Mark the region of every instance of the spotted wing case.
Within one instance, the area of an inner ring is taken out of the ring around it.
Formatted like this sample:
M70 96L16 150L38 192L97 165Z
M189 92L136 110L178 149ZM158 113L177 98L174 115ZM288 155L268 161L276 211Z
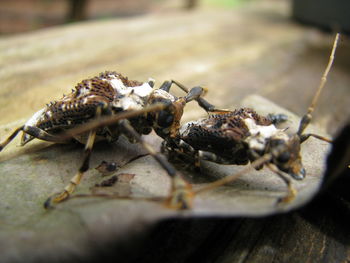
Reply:
M245 152L245 146L244 139L250 135L248 127L245 120L249 118L254 121L257 125L266 126L271 125L271 120L258 114L254 110L247 108L242 108L228 113L218 114L214 114L204 119L194 122L189 123L180 131L182 135L183 140L198 150L202 150L220 154L220 156L225 156L231 160L235 155L239 159L246 161L247 156L241 156L240 152Z
M106 71L106 72L100 74L99 76L84 80L77 84L70 94L64 96L59 100L50 103L44 108L35 113L26 123L25 125L37 127L45 131L53 132L69 128L87 121L95 115L97 106L103 104L107 104L111 103L119 97L118 90L113 87L112 80L118 79L127 87L139 86L143 83L136 81L132 81L118 73ZM33 137L24 133L22 137L21 144L23 145L33 139Z

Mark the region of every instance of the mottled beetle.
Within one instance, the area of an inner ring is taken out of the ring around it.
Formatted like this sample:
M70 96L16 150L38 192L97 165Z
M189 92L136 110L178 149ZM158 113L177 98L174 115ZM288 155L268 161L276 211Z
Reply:
M258 114L252 109L244 108L232 111L224 110L216 110L214 106L206 102L206 106L201 107L209 112L209 117L195 121L185 123L174 132L174 136L163 136L162 150L169 156L178 158L199 165L201 159L222 164L229 164L244 165L250 162L251 165L236 174L224 178L192 191L188 187L186 192L180 195L172 193L171 197L182 196L186 204L190 204L193 195L221 186L232 181L252 168L260 169L265 165L280 177L288 185L288 193L279 201L289 202L295 198L296 191L292 186L291 181L286 174L297 180L301 180L307 175L302 163L300 151L301 144L311 136L330 143L330 139L311 133L303 133L311 120L313 112L321 92L326 82L328 74L332 65L336 48L339 38L338 33L334 41L333 47L327 67L322 77L321 82L307 112L301 119L298 130L295 134L288 134L285 130L276 128L275 124L285 120L285 116L278 114L265 117ZM114 122L113 117L104 121L96 120L91 123L72 132L76 134L106 125ZM174 81L172 82L185 91L188 89L181 84ZM204 100L198 96L197 100L201 106ZM124 118L122 115L117 118Z
M206 118L186 123L182 125L179 131L179 136L177 140L167 141L163 143L163 151L170 155L193 161L197 165L203 160L211 161L221 164L229 164L244 165L251 162L251 166L256 169L260 169L266 166L280 177L288 185L288 194L280 200L288 203L295 198L296 191L292 186L290 179L285 174L285 173L297 180L301 180L305 177L306 172L302 164L300 149L302 143L306 141L310 136L327 142L331 142L329 139L312 133L303 133L310 122L312 118L312 113L318 100L320 94L326 82L328 73L332 65L337 44L339 37L337 33L333 46L328 65L322 77L320 85L307 112L301 119L298 130L295 134L288 134L286 130L277 128L274 124L285 120L283 115L278 115L265 117L258 114L253 110L248 108L243 108L228 112L215 112ZM249 169L248 168L237 174L223 178L204 187L195 191L197 193L214 188L232 181Z
M172 179L172 193L169 199L169 206L175 208L186 208L191 205L191 195L190 186L166 159L163 155L157 152L141 138L141 134L148 134L153 130L166 141L177 137L184 106L192 100L196 100L201 107L208 111L212 111L216 109L200 96L206 91L200 86L188 90L181 85L174 81L166 81L158 88L154 88L154 80L150 79L147 83L130 80L118 73L108 71L93 78L84 80L78 84L69 95L65 95L59 100L51 103L37 112L23 125L17 128L0 146L0 151L22 130L21 146L35 138L56 143L69 143L72 139L68 136L63 136L62 132L71 130L75 127L80 125L85 131L77 133L72 132L72 137L85 145L83 162L78 171L61 193L48 198L44 205L47 208L68 198L79 183L84 173L88 170L91 151L95 140L100 139L106 139L111 142L116 141L120 135L126 136L130 142L139 142L155 159L166 171ZM168 92L174 83L187 93L186 96L177 98ZM99 127L89 127L89 122L93 119L97 119ZM109 123L103 123L103 116L109 116Z
M159 89L154 88L153 80L144 83L130 80L115 72L106 72L97 77L85 80L78 84L72 93L38 111L24 125L17 128L0 146L0 152L21 130L23 133L21 144L23 145L35 138L53 142L66 143L70 141L71 137L85 144L85 149L83 162L79 170L62 192L49 198L45 203L45 207L50 207L52 203L57 203L67 199L79 183L84 173L89 168L89 160L93 144L96 138L102 138L114 142L122 133L132 142L139 142L167 172L172 179L172 191L168 199L168 205L173 208L181 209L191 207L192 199L194 194L214 188L230 182L247 171L250 167L234 175L226 177L193 192L191 187L167 160L162 154L158 153L139 136L150 133L152 129L163 139L163 151L181 156L185 156L197 163L201 160L207 160L223 164L233 164L242 165L251 162L251 167L258 169L265 165L282 178L288 186L289 193L282 199L287 202L293 199L296 193L285 173L298 180L303 179L305 175L305 170L302 165L300 153L300 145L311 136L329 142L327 138L314 134L302 134L312 118L312 113L326 81L327 76L332 64L339 37L337 33L328 65L322 77L321 83L307 113L303 116L296 134L290 135L283 130L276 128L274 123L284 120L282 115L267 117L260 116L252 109L241 109L233 111L219 110L201 97L206 92L200 85L189 90L176 81L165 81ZM207 118L187 123L180 127L180 122L185 104L194 100L206 111L212 114ZM186 92L186 96L178 98L169 93L170 89L173 84Z

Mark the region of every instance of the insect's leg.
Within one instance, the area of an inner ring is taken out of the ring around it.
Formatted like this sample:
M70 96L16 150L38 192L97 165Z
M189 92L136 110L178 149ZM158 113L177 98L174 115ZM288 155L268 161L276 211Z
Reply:
M169 160L180 160L186 164L190 165L191 166L200 167L200 162L199 158L198 151L193 148L193 147L182 140L176 141L177 140L173 140L171 141L163 141L162 146L162 152L167 156Z
M61 193L55 195L50 197L46 200L44 204L44 208L48 209L48 208L52 207L52 204L56 204L61 202L67 199L74 191L77 186L80 182L84 174L89 168L89 163L92 150L96 135L96 129L91 129L88 136L87 143L86 141L84 152L82 165L80 167L78 171L71 179L69 183L64 189ZM108 109L106 109L106 105L101 105L97 107L96 112L96 117L98 118L102 115L102 109L105 113Z
M235 180L244 174L248 172L253 168L254 168L258 167L267 163L272 159L273 155L269 153L265 154L261 157L250 163L252 164L248 166L243 169L237 173L229 176L227 176L214 182L208 184L194 191L195 194L208 191L216 188L234 181ZM274 153L274 155L276 154L278 153Z
M89 163L93 145L94 143L96 132L95 130L91 130L88 137L87 142L85 145L83 160L82 164L79 169L77 173L71 179L69 183L64 189L61 193L55 195L50 197L45 201L44 206L46 209L51 207L52 205L53 204L61 202L67 199L74 191L77 186L80 182L84 174L89 168Z
M167 203L171 208L178 209L189 209L192 205L192 200L193 196L190 184L186 182L180 174L167 160L164 155L155 151L152 146L145 142L139 134L137 133L128 120L121 120L119 123L124 129L129 136L133 136L137 142L139 142L145 149L163 168L171 178L172 184L171 194L169 198Z
M70 140L65 139L59 136L50 134L47 132L37 127L24 125L23 130L23 132L32 136L37 139L39 139L50 142L59 143L68 143ZM30 141L28 140L24 141L23 138L21 144L22 146L28 142Z
M164 81L160 87L159 89L163 90L167 92L169 92L171 87L173 83L172 81Z
M35 138L50 142L61 143L65 143L69 142L69 139L65 139L60 137L61 136L57 136L50 134L43 130L37 127L25 125L18 127L4 142L0 144L0 151L8 145L17 135L20 131L24 131L23 132L32 136ZM22 138L21 145L22 146L26 144L26 143L30 141L30 139L25 141Z
M3 142L0 145L0 151L1 151L16 137L19 132L23 130L24 126L25 125L21 126L15 129L11 135Z
M199 106L203 108L204 110L208 112L220 111L224 111L226 110L221 110L217 109L214 105L210 104L208 101L201 97L198 97L196 100ZM182 84L174 80L172 80L172 84L173 83L181 89L187 93L189 93L189 92L188 88L187 88ZM198 86L204 90L204 92L207 92L207 90L208 89Z
M192 88L195 89L202 89L200 96L195 97L191 95L192 96L194 100L196 100L199 106L203 108L204 110L208 112L219 111L225 111L216 109L216 107L201 97L201 95L204 95L207 91L208 90L202 87L198 86L196 87ZM170 80L172 81L166 81L161 85L160 89L164 90L168 92L169 92L172 85L174 84L186 93L188 94L190 93L192 89L190 90L182 84L174 80Z
M214 162L218 164L233 164L230 161L215 154L210 152L204 151L198 151L198 156L199 160L209 161Z
M217 155L211 152L206 151L196 150L189 144L185 142L181 140L177 143L172 142L172 145L163 145L163 151L168 153L170 155L175 153L177 155L182 155L187 157L192 160L192 161L196 167L200 167L200 162L201 160L214 162L220 164L232 164L231 160L228 160Z
M299 127L297 134L301 136L303 132L309 124L311 121L313 112L317 103L322 90L326 83L328 74L331 68L333 63L338 42L340 37L340 33L337 33L334 41L333 46L329 60L328 64L323 75L322 76L320 84L312 101L307 111L307 112L302 118L300 122Z
M288 192L287 195L280 199L279 198L279 202L284 203L288 203L294 200L297 194L297 192L295 188L293 186L291 181L289 177L288 177L280 171L279 170L276 166L270 163L266 165L268 166L267 167L282 179L286 184L288 188Z

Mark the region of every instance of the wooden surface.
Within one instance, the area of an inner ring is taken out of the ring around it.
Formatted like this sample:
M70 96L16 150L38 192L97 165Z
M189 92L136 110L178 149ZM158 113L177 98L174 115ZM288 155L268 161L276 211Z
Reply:
M175 79L189 86L204 85L209 88L208 100L222 108L234 108L247 94L258 93L299 114L304 113L319 82L328 59L333 37L313 29L306 29L289 21L287 1L268 1L234 10L199 10L183 13L165 13L132 18L91 22L61 27L0 39L0 139L8 134L10 129L22 123L34 112L50 101L69 91L77 82L105 70L115 70L123 73L132 79L143 80L154 77L159 85L165 79ZM255 219L204 219L163 222L147 235L133 239L133 243L118 244L118 255L112 245L98 248L95 256L103 258L110 253L116 258L122 259L125 251L126 259L151 261L184 262L199 258L204 262L322 262L344 262L349 259L349 241L343 228L317 209L311 213L307 211L288 214L271 218ZM344 38L337 52L335 63L315 114L315 122L333 134L349 116L350 53L348 40ZM203 113L193 104L188 107L184 120L198 118ZM20 151L13 146L13 151Z
M167 79L175 79L189 86L204 85L209 88L208 99L219 106L234 108L242 98L249 94L257 93L274 101L299 115L304 112L315 89L318 85L328 59L332 41L331 35L321 33L316 30L306 29L292 23L288 16L288 6L285 1L277 2L269 5L263 4L245 7L239 10L199 10L192 12L155 14L134 18L90 22L48 29L12 37L0 38L0 78L1 82L0 97L0 125L7 125L12 122L25 119L49 101L60 97L82 79L93 76L104 70L117 70L133 79L146 80L150 77L155 78L158 84ZM327 88L321 98L320 105L315 113L316 122L328 128L332 134L349 113L349 48L348 40L344 39L337 53L335 63L329 78ZM191 113L185 119L197 117L198 113Z

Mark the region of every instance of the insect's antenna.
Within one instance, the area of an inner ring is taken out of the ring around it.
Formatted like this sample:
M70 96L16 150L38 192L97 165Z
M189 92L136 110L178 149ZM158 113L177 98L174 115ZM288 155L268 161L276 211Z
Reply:
M328 74L332 66L334 59L336 50L340 36L340 33L337 33L334 41L332 50L331 55L330 55L328 64L322 76L320 84L315 94L306 114L302 117L297 134L300 137L305 129L308 125L310 122L312 118L312 114L319 99L319 97L326 83Z
M98 118L86 123L66 131L61 134L60 136L62 139L66 139L74 137L76 135L95 129L105 126L111 125L116 123L121 120L139 116L146 113L155 111L159 111L167 107L169 105L162 103L158 103L143 109L132 111L125 111L115 115Z

